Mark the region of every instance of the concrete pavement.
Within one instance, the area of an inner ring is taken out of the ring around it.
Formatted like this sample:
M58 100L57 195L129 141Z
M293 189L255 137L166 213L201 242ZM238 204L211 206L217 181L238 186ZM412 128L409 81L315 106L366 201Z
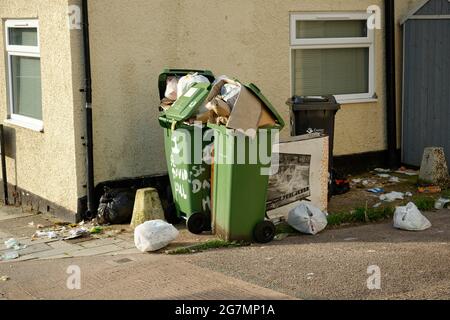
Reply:
M266 245L255 245L240 248L213 250L190 255L170 256L163 254L137 254L121 250L117 251L114 246L126 243L131 246L130 239L101 239L75 244L83 247L80 251L104 247L105 252L98 252L89 256L61 255L45 260L34 259L20 262L0 262L0 277L6 275L11 279L0 283L0 298L7 299L288 299L292 298L305 299L450 299L450 209L425 214L433 224L432 228L423 232L407 232L394 229L391 222L338 229L328 229L316 236L300 236L292 237ZM71 266L79 266L81 273L81 290L68 290L67 285L67 269ZM368 289L367 280L375 274L373 270L379 270L381 289ZM4 225L16 223L16 231L23 222L16 219L31 219L28 216L0 222L0 232L7 235ZM22 235L30 232L24 226ZM43 244L56 247L56 242ZM209 236L200 236L200 240L206 240Z

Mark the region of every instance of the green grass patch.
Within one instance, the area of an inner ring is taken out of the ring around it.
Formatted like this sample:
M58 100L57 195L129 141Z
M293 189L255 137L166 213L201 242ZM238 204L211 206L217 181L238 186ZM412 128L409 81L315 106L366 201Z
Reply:
M174 255L190 254L204 251L213 249L226 248L233 248L245 246L248 246L249 244L245 242L233 241L233 242L221 240L211 240L206 242L190 246L177 248L166 251L167 254Z
M436 200L434 197L430 196L421 195L417 195L413 197L413 201L412 202L416 205L419 210L424 211L429 211L434 209L435 202Z
M450 189L445 189L447 190L443 190L442 193L442 197L445 198L446 198L450 199Z
M289 235L298 233L298 231L291 227L288 223L284 222L283 222L276 225L276 235L283 234L289 234Z
M390 207L368 208L360 207L350 212L344 212L340 213L332 214L328 216L328 222L329 226L337 226L345 224L364 223L376 222L381 221L392 218L396 208Z

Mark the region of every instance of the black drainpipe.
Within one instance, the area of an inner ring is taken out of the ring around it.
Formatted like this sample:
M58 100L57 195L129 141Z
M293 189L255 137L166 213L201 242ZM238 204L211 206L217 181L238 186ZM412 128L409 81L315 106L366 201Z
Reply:
M85 76L85 86L81 91L85 93L85 111L86 115L85 119L86 123L86 147L87 151L86 153L87 175L87 208L86 217L90 218L93 217L96 211L94 195L94 168L93 145L93 135L92 112L92 89L91 68L90 53L89 30L88 4L88 0L82 0L83 33L84 54Z
M386 54L385 58L386 76L386 93L387 125L387 144L388 152L387 165L391 168L397 168L399 164L399 160L397 154L397 145L396 100L396 91L395 44L395 0L385 0L385 46Z

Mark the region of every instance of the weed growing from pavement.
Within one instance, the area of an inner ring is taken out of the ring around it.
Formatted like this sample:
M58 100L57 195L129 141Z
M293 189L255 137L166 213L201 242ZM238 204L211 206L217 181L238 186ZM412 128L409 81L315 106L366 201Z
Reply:
M174 255L191 254L208 250L212 249L227 248L233 248L245 246L249 246L249 243L236 241L231 242L222 240L211 240L206 242L190 246L177 248L166 251L167 254Z
M434 197L430 196L421 195L417 195L413 197L413 201L419 210L424 211L429 211L434 210L434 208L436 200Z
M333 214L328 216L328 222L329 226L337 226L345 224L364 223L377 222L392 218L395 212L395 208L388 206L387 207L373 208L369 208L361 207L357 208L351 212L344 212Z

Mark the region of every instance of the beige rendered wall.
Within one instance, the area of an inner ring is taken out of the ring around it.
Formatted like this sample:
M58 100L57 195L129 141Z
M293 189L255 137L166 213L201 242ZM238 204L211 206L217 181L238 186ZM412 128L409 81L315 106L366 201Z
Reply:
M9 182L21 188L72 211L77 211L77 199L80 193L77 189L77 173L75 161L75 155L76 143L74 133L74 122L78 121L74 116L74 110L70 38L70 34L67 21L68 0L0 0L0 50L2 54L0 61L0 119L2 123L7 117L8 107L7 103L6 84L7 75L5 62L5 42L4 23L5 19L22 18L20 19L38 18L40 25L41 61L42 97L44 132L37 132L15 125L5 124L8 135L8 147L7 162Z
M291 94L289 28L289 12L330 11L365 11L369 5L379 5L384 13L384 0L317 0L244 0L211 1L197 0L186 1L140 0L125 1L117 0L92 0L90 4L94 99L96 181L100 181L165 172L166 168L163 152L162 134L157 121L158 92L156 87L158 74L164 67L210 69L217 75L226 74L246 82L255 82L278 109L289 124L289 113L285 102ZM376 87L377 101L364 103L343 105L336 119L335 155L341 155L384 150L386 146L385 127L384 30L377 30L375 44ZM396 0L398 17L402 16L420 0ZM281 136L288 137L290 128L286 128ZM400 75L401 59L398 63L398 75ZM398 33L398 44L401 45L401 37Z

